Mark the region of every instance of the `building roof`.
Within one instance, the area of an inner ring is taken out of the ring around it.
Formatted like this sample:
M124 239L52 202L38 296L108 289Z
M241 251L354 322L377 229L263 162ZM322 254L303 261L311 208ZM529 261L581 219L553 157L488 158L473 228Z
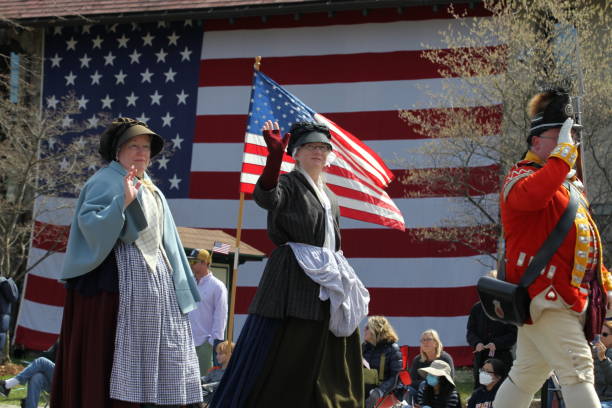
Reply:
M373 8L448 3L449 0L286 0L145 0L0 0L0 22L8 20L16 20L22 23L66 24L72 22L83 23L88 20L122 22L122 21L164 18L193 18L197 19L239 17L259 15L342 10L369 7Z
M1 0L0 5L0 14L3 18L22 19L46 17L79 16L91 16L109 14L159 12L178 10L190 10L208 8L251 6L280 3L301 3L309 0L202 0L198 1L176 0L58 0L51 1L46 0Z
M221 242L226 244L230 244L230 255L236 252L235 237L220 230L214 230L198 228L177 227L183 245L188 248L194 248L210 250L213 246L215 241ZM252 246L242 241L240 243L240 261L255 260L260 260L267 255Z

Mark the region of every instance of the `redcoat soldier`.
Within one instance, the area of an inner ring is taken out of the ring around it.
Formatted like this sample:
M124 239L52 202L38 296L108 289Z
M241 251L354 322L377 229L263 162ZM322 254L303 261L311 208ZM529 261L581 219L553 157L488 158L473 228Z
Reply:
M536 280L529 286L531 323L518 328L516 359L507 379L500 388L494 403L496 408L527 408L533 396L554 369L561 384L566 407L571 408L600 406L593 384L593 362L584 324L588 316L591 326L600 328L605 314L608 291L612 289L612 281L609 273L602 263L602 246L597 227L590 213L581 183L576 178L572 169L578 156L577 147L572 138L574 123L571 117L571 104L568 94L558 89L538 94L531 99L528 109L531 120L531 129L527 140L529 149L524 158L513 166L505 179L501 193L501 214L506 243L506 278L509 282L518 283L529 263L555 226L569 203L569 187L579 191L579 205L573 224L563 242Z

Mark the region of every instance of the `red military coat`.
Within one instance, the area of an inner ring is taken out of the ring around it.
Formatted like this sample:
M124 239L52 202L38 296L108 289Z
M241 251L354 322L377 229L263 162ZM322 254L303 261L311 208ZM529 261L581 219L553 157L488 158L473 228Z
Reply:
M569 193L563 184L575 160L577 150L571 145L564 145L554 150L545 164L534 154L529 151L524 160L516 164L510 171L505 179L501 194L501 215L506 244L506 278L509 282L518 283L530 261L553 229L568 205ZM546 297L553 300L559 296L574 310L581 312L585 309L588 292L588 285L582 282L586 270L596 265L598 278L606 291L612 290L612 281L609 273L602 263L602 254L601 241L597 228L589 213L585 195L581 199L574 223L562 244L541 274L528 289L532 298L543 291L547 291Z

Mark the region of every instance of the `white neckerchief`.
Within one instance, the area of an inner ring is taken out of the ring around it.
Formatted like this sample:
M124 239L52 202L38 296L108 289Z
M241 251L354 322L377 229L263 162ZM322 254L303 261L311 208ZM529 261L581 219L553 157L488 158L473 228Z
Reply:
M323 247L335 251L336 242L335 241L335 233L332 209L330 200L324 190L324 184L319 177L319 183L316 183L305 170L298 166L295 166L296 170L300 172L306 179L315 192L316 195L324 210L326 215L325 232L325 238Z
M139 232L139 235L135 242L136 245L141 252L148 267L150 272L155 272L157 264L157 252L161 245L163 233L163 218L164 214L163 205L157 192L153 187L153 192L148 188L140 188L140 195L143 212L147 221L147 227L143 230Z

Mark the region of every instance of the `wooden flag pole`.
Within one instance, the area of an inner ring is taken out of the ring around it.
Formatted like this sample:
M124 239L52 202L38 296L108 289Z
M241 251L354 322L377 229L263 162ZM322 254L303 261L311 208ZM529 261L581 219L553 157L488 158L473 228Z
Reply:
M228 324L227 338L230 342L233 341L235 306L236 287L237 283L238 270L240 251L241 232L244 206L244 193L240 191L240 197L238 214L236 238L235 243L234 259L231 285L231 289Z
M232 275L230 299L227 338L231 343L233 340L235 309L235 301L238 272L240 249L241 235L244 206L244 193L240 191L240 197L238 214L236 235L233 270ZM259 71L261 63L261 56L255 57L254 70Z

